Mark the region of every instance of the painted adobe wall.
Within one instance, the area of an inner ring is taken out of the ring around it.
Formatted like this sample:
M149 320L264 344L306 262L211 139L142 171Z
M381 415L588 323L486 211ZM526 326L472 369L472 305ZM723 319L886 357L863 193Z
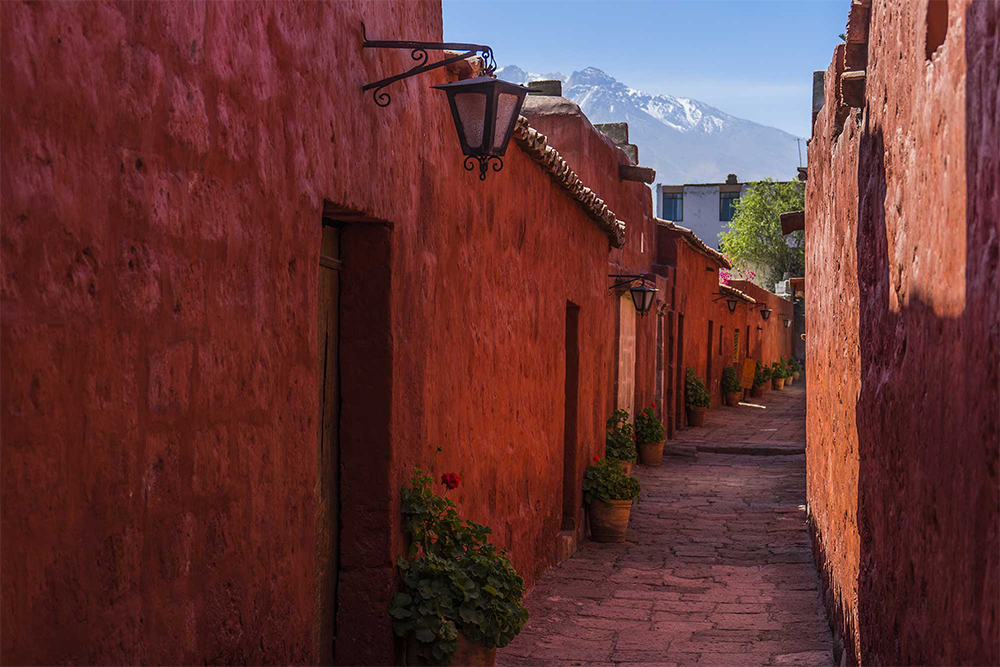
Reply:
M626 224L626 242L623 248L611 248L605 273L632 274L648 273L655 255L656 227L652 214L652 201L649 188L643 183L619 179L617 164L630 164L627 156L605 135L596 129L576 104L565 98L550 96L528 96L523 113L535 128L542 132L581 178ZM634 404L636 412L655 401L657 340L656 335L657 315L651 312L636 321L636 355ZM667 280L657 276L655 287L661 289L653 309L662 308L667 299ZM606 409L609 414L615 407L614 394ZM615 297L608 292L608 301L613 302Z
M511 143L504 170L482 183L465 170L443 95L428 88L447 79L442 71L392 85L393 104L379 109L360 85L409 67L409 53L361 53L361 20L372 38L441 39L440 6L433 2L75 4L7 3L0 7L2 38L2 335L3 663L314 662L314 501L317 394L317 268L324 201L361 219L346 226L342 315L344 394L341 494L344 504L337 657L347 663L390 663L397 657L386 610L394 584L394 555L400 552L399 489L415 465L428 466L435 447L445 448L433 472L457 471L465 482L454 496L468 517L487 523L529 582L554 560L563 482L564 329L567 300L580 306L579 478L588 457L603 450L603 422L610 400L614 317L606 292L608 239L532 160Z
M997 664L1000 660L1000 537L998 531L1000 420L997 413L1000 358L997 276L1000 209L1000 80L1000 4L954 0L934 4L897 0L874 4L867 30L867 84L862 108L840 107L836 79L845 47L839 47L826 76L825 105L813 126L806 197L808 402L807 491L817 556L838 633L844 635L849 662L867 664Z
M767 308L771 308L771 313L767 321L761 318L759 308L747 313L745 324L750 324L751 338L751 357L769 365L785 357L792 356L794 348L794 327L785 328L783 318L793 318L793 303L749 281L730 281L731 286L749 295L759 303L765 303Z
M702 378L712 396L712 407L721 403L720 384L724 357L718 354L718 327L725 324L723 310L728 317L728 310L713 302L719 289L718 278L718 262L697 251L681 238L675 238L677 263L673 310L684 317L683 340L682 380L687 367L693 368L698 376ZM709 350L708 329L711 320L713 328L711 351ZM709 354L711 354L711 376L708 375Z

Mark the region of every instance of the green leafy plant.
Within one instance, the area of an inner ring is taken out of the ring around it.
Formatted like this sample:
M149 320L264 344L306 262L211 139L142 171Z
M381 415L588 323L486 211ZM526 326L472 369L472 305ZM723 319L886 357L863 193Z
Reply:
M529 612L523 607L524 579L515 571L505 553L489 542L490 528L460 517L454 502L431 491L432 476L416 468L409 485L402 490L403 529L411 540L407 558L400 557L397 562L405 590L396 594L390 610L395 633L400 636L413 635L417 643L417 656L431 664L447 664L457 647L457 637L460 632L469 640L490 647L504 647L521 631ZM461 479L454 473L447 473L440 478L447 491L457 487Z
M772 377L771 369L757 361L756 366L755 374L753 382L753 386L756 387L766 384L771 381Z
M771 374L772 379L783 379L791 376L787 369L782 362L778 361L772 363Z
M743 389L739 381L736 369L734 366L726 366L723 370L721 383L723 392L730 393L742 392Z
M801 372L802 368L800 364L797 359L793 357L789 357L786 361L786 364L792 373Z
M614 411L606 423L606 457L622 461L635 463L637 456L635 441L635 436L632 424L629 421L629 411L619 409Z
M640 497L640 482L635 478L624 474L619 461L609 458L594 457L593 463L587 467L583 482L583 489L585 502L590 503L601 501L609 504L613 501L635 500Z
M666 434L666 429L656 414L655 410L656 404L654 402L651 406L644 409L635 417L635 425L636 441L641 444L658 443L664 439Z
M786 182L776 182L772 178L748 184L746 193L735 202L733 217L725 231L719 234L720 247L731 260L735 271L745 271L756 267L755 283L773 291L776 282L787 272L794 276L803 276L805 264L804 232L798 231L786 236L781 232L780 215L785 212L804 209L804 183L797 180Z
M711 404L711 396L704 384L701 378L696 375L694 369L689 367L686 371L685 391L686 397L686 405L690 408L708 408Z

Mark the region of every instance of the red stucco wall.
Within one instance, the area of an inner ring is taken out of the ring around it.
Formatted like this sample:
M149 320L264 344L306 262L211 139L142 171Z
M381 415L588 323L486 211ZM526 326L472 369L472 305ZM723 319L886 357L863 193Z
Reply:
M1000 5L993 2L948 1L947 33L941 47L927 54L928 3L897 0L874 4L868 29L867 86L863 109L839 109L835 83L836 61L828 68L824 106L815 123L810 148L806 203L808 401L808 501L828 602L851 662L867 664L997 664L1000 660L1000 538L998 534L998 455L999 292L996 287L1000 209L1000 82Z
M435 447L443 447L434 472L457 471L465 482L453 496L466 516L487 523L529 582L555 560L563 484L564 328L568 300L580 307L580 372L577 471L603 447L603 422L613 401L614 300L607 296L608 238L537 164L512 143L503 170L482 183L465 170L443 95L428 88L447 79L443 70L391 86L392 106L379 109L360 85L410 67L409 53L361 53L361 20L371 38L439 40L440 6L432 2L51 4L10 2L0 6L2 97L2 451L2 662L84 663L312 662L317 385L317 271L322 211L347 219L341 309L343 407L341 495L343 501L337 655L342 662L386 664L396 658L386 609L394 586L394 557L400 550L398 491L415 465L428 466ZM591 185L627 223L639 218L627 193L601 182Z

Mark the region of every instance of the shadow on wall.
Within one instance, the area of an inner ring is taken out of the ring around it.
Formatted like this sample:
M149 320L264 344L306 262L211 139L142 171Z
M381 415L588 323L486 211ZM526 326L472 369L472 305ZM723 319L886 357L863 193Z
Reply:
M998 538L998 459L1000 455L998 419L998 291L994 280L998 259L998 158L995 83L987 79L990 62L978 53L967 53L969 68L966 102L966 165L967 175L965 308L959 317L941 317L921 298L900 292L899 307L892 309L890 273L909 269L890 262L885 209L886 192L885 153L881 127L866 127L860 140L858 163L858 221L857 244L861 389L856 409L859 456L857 514L860 548L857 602L861 655L855 657L849 628L847 638L848 662L867 664L1000 664L998 605L1000 598L1000 542ZM986 18L976 12L997 12L992 3L970 3L966 26L987 26ZM893 235L904 225L957 225L961 222L928 217L921 220L894 220ZM988 38L968 39L982 49ZM941 247L939 257L961 250Z

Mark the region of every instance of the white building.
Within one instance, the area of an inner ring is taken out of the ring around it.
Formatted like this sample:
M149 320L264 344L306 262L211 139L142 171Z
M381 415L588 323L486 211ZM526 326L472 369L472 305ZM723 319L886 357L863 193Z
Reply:
M736 174L729 174L725 183L712 183L673 185L657 184L655 188L655 208L657 217L677 223L690 229L707 244L717 249L719 245L719 234L725 230L734 213L733 203L747 192L747 183L738 183Z

